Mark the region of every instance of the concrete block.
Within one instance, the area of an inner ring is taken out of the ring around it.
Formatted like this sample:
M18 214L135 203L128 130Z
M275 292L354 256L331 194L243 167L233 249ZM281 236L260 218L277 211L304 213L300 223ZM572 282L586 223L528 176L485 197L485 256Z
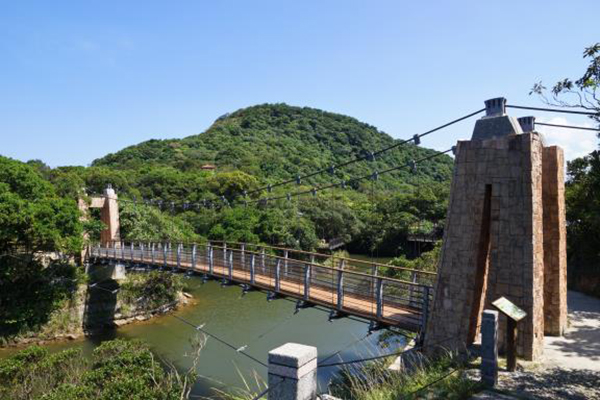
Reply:
M316 398L317 392L317 348L309 346L293 343L287 343L269 352L269 363L268 382L269 386L268 399L272 400L276 399L281 400L311 400Z

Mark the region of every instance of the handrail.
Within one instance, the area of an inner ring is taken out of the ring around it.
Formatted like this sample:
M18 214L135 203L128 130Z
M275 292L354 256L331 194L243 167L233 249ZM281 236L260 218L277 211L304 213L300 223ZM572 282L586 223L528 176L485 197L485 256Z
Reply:
M207 244L220 243L239 245L251 246L268 249L282 250L295 253L311 255L326 258L334 257L333 255L328 255L320 253L281 247L276 246L252 243L234 242L219 240L209 240L203 243L202 242L184 241L177 241L176 243L186 244L207 245ZM335 256L336 259L339 259L352 262L353 263L385 268L409 272L432 277L437 276L437 272L432 272L397 266L353 258ZM113 242L120 242L118 241L110 241Z
M335 256L336 259L341 259L361 264L367 264L371 266L382 267L393 269L401 270L409 272L413 272L426 275L432 275L436 277L437 273L433 272L414 269L402 267L376 262L347 257ZM287 251L292 252L303 254L313 255L321 257L333 257L333 255L328 255L320 253L286 248L277 246L267 245L252 244L239 242L230 242L220 240L216 241L211 241L209 242L225 243L249 245Z

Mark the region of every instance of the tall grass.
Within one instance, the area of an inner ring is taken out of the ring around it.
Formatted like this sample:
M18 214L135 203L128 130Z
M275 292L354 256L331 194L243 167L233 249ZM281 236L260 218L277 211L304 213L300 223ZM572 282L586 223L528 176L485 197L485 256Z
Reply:
M429 359L419 353L412 353L402 358L403 367L398 371L393 371L389 369L390 360L380 360L362 365L345 367L332 382L330 386L330 394L348 400L387 400L410 399L466 399L479 390L479 384L468 379L464 374L467 364L464 358L452 353L447 353L437 359Z

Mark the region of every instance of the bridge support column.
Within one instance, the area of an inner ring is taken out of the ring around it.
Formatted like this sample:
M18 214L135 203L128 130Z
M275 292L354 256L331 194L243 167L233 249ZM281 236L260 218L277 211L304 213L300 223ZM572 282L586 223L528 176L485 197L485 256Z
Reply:
M268 400L312 400L317 398L317 348L315 347L292 343L287 343L269 352L269 361L268 384L270 389L268 395Z
M533 124L507 116L505 110L505 98L486 100L486 116L477 120L471 141L458 141L442 250L431 317L427 325L424 345L428 351L436 347L463 349L473 343L479 332L478 326L484 309L491 308L491 302L503 296L528 313L519 323L518 354L528 360L537 360L543 353L544 321L557 321L558 333L566 311L566 292L563 288L562 266L566 265L564 246L564 199L562 195L562 152L559 148L545 147L543 137L532 129ZM500 349L504 347L506 317L500 316ZM552 298L551 305L545 303L545 298Z

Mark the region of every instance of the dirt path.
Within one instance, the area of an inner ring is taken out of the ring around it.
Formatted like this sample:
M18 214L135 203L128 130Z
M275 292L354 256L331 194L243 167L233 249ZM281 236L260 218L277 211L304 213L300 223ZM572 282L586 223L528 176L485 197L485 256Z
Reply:
M564 399L577 400L600 399L600 299L590 297L577 292L568 292L569 326L564 337L545 337L544 358L540 366L522 364L526 370L510 374L505 372L500 373L498 390L509 396L487 391L479 394L473 399Z

